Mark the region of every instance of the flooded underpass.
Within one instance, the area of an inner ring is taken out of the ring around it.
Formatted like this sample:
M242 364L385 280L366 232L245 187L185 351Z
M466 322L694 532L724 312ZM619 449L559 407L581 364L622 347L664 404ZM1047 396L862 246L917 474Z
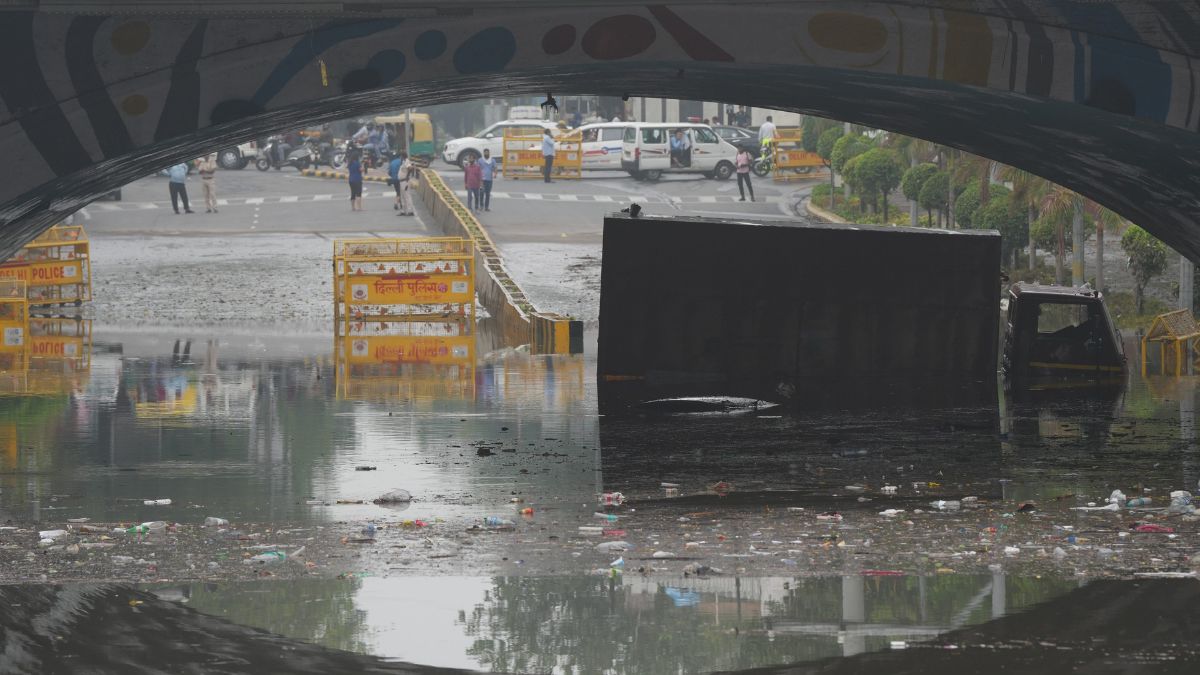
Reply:
M1105 664L1156 672L1194 667L1200 652L1191 634L1128 636L1140 611L1171 627L1195 624L1197 518L1171 506L1171 492L1196 490L1200 469L1194 419L1197 379L1132 378L1125 387L1004 396L1001 408L808 413L749 412L610 416L598 414L594 356L538 356L480 341L476 362L458 369L359 379L336 367L345 346L322 335L233 332L209 339L166 330L103 328L88 332L87 360L61 358L0 400L4 452L0 476L0 550L5 588L6 667L15 672L66 670L90 647L149 644L165 631L179 639L120 658L145 672L245 672L254 664L293 672L412 671L440 667L502 672L714 672L792 665L796 672L851 672L861 660L906 672L938 672L939 659L1007 658L1024 672L1057 672L1072 664ZM254 661L263 640L296 650L297 662ZM1035 618L1085 608L1087 629ZM412 501L378 505L372 501L398 488ZM50 625L40 637L12 638L32 624ZM1036 643L1020 627L1039 620ZM220 640L221 650L196 651L207 640Z

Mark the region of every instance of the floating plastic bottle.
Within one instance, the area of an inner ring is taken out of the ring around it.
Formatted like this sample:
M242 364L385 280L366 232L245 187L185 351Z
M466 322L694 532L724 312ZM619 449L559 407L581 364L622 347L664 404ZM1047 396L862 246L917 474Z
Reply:
M1132 508L1137 507L1147 506L1152 503L1152 499L1149 497L1142 497L1138 498L1131 499L1126 502L1126 507Z
M515 529L516 525L512 520L510 520L496 516L489 516L484 519L484 525L490 529L509 530Z
M220 527L229 525L229 521L225 519L216 517L210 517L212 516L206 518L204 525L210 527L215 526Z
M604 493L600 496L600 504L607 506L618 506L623 504L625 500L624 495L620 492L610 492Z
M172 499L154 499L152 500L144 500L143 504L147 506L159 506L172 505Z
M961 502L956 500L936 500L930 503L930 505L937 510L959 510L961 507Z
M124 529L118 528L115 531L131 534L156 534L166 532L167 524L163 521L151 521Z
M618 516L614 514L609 514L601 512L596 512L592 515L596 518L604 519L609 522L615 522L618 520Z
M244 564L267 564L285 561L287 557L286 553L279 551L268 551L244 560Z

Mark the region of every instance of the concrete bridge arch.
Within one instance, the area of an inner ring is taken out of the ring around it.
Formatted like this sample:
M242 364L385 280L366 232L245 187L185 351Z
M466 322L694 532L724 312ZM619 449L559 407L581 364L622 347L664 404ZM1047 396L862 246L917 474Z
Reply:
M0 145L7 168L0 189L0 256L90 200L149 171L220 146L317 119L334 119L370 111L499 95L542 92L679 97L794 110L881 127L951 145L1032 171L1092 198L1142 225L1191 259L1200 259L1200 230L1193 221L1200 208L1200 94L1193 62L1200 50L1200 9L1188 2L1119 0L1089 4L1058 0L931 0L921 5L891 0L851 4L805 0L685 0L669 5L645 5L622 0L366 1L352 5L292 0L288 19L271 13L277 4L183 3L168 17L131 0L88 13L75 2L65 12L16 10L0 15L0 54L8 66L0 78Z

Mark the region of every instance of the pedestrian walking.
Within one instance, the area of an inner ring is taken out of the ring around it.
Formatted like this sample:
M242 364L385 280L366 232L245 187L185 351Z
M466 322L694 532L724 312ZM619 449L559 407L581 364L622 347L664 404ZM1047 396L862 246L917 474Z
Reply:
M186 182L188 171L188 167L187 163L180 163L168 168L170 197L175 214L180 214L179 203L181 200L185 212L189 214L194 213L190 208L186 187Z
M348 182L350 189L350 198L352 211L362 211L362 187L363 179L361 157L359 152L355 151L350 154L347 166L348 174Z
M490 211L490 200L494 179L496 166L496 162L494 158L490 156L490 149L484 149L482 158L479 162L481 173L481 198L484 211Z
M551 178L555 154L554 138L550 129L545 129L542 141L542 153L544 161L544 183L552 183Z
M741 197L739 201L745 201L746 191L749 191L751 203L755 201L753 188L751 180L751 169L753 161L753 157L749 151L744 148L740 148L735 158L738 187Z
M209 154L202 159L197 167L202 183L206 209L206 213L218 213L217 206L215 178L215 173L217 169L217 164L215 158L215 154Z
M481 168L474 158L470 157L464 169L464 178L467 195L467 204L468 208L475 211L479 211L482 206L481 202L482 172Z

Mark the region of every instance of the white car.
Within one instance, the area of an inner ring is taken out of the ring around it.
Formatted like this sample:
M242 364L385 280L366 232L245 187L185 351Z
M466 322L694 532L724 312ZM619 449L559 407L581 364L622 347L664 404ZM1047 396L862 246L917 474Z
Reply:
M455 164L461 167L469 157L480 158L484 149L490 150L491 155L499 163L503 163L503 139L506 129L516 129L519 133L536 134L543 134L545 129L559 130L555 123L538 120L517 119L502 121L485 128L474 135L455 139L446 143L443 150L443 159L448 163Z
M217 163L219 168L228 170L243 169L257 156L257 147L255 141L251 141L235 146L222 149L217 152Z
M593 123L581 125L576 131L582 133L582 150L583 154L582 165L582 170L621 170L622 143L623 136L627 123Z
M700 173L708 177L727 181L734 173L737 148L720 138L712 128L706 125L690 123L632 123L625 126L622 147L621 168L638 180L657 180L664 173ZM678 135L682 136L684 148L678 152L672 152L672 140Z

